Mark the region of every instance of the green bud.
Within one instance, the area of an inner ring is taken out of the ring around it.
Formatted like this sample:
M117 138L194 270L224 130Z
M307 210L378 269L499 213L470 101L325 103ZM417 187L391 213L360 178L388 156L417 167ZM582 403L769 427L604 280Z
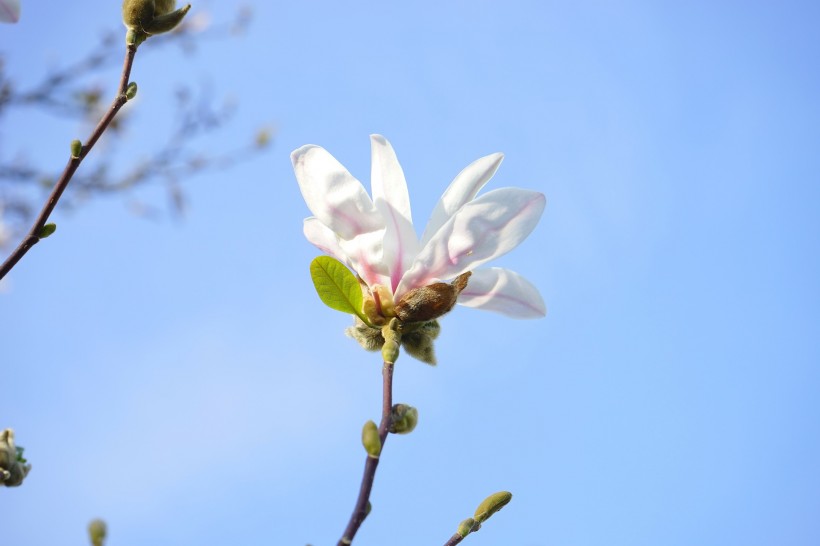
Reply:
M134 99L137 93L138 88L136 82L131 82L129 83L125 92L126 100L130 100Z
M174 29L182 20L190 9L191 5L189 4L180 9L163 15L155 16L148 25L143 25L143 30L150 35L168 32Z
M126 36L126 42L130 45L138 45L151 35L167 32L173 29L179 24L190 9L190 4L174 12L175 0L124 0L122 7L123 22L129 30Z
M107 525L102 519L95 519L90 522L88 526L88 531L91 542L93 546L102 546L107 534Z
M418 412L416 408L405 404L395 404L391 410L391 421L390 432L397 434L407 434L413 431L418 422Z
M382 445L379 437L379 433L376 424L372 420L368 420L363 427L362 432L362 443L366 451L370 457L377 458L379 457Z
M82 152L82 144L80 140L75 139L71 141L70 148L71 157L77 159L75 158L79 158Z
M364 521L371 512L372 508L372 505L370 501L367 501L367 503L365 509L365 515L362 521Z
M399 330L400 323L396 318L392 318L388 324L382 327L381 334L385 341L382 350L382 355L384 362L395 363L399 355L400 343L402 335Z
M37 235L40 239L44 239L50 236L56 231L57 227L55 223L48 223L43 226L40 230Z
M395 363L400 353L400 345L395 341L390 340L385 342L382 348L381 352L384 362Z
M479 524L483 522L510 502L512 496L511 492L501 491L488 496L478 507L475 512L474 517Z
M463 538L470 534L473 530L473 527L477 524L473 518L467 518L460 523L457 530L457 534Z

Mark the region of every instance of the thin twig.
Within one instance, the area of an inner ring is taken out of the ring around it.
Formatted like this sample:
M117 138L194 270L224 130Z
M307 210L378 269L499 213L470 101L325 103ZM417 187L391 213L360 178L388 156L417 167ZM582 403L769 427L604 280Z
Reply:
M371 492L377 467L380 459L368 456L366 462L358 498L353 512L344 533L336 546L346 546L351 544L356 533L367 515L367 506ZM381 422L379 428L379 438L383 449L391 424L392 416L392 391L393 363L384 362L383 369L383 401Z
M18 246L0 267L0 280L5 276L33 246L39 242L41 232L78 167L108 127L118 112L127 101L126 92L137 48L135 44L127 44L126 52L122 72L116 96L111 105L90 136L77 157L71 157L59 179L56 183L44 206L31 229Z
M464 538L460 534L456 533L443 545L446 546L454 546L460 543Z

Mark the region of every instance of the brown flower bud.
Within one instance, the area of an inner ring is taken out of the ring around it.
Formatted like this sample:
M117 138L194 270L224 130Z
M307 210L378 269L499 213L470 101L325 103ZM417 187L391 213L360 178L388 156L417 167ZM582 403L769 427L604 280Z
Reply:
M466 287L471 272L467 272L457 277L452 283L436 283L426 286L413 289L403 296L395 306L396 316L403 322L419 322L433 320L449 312L454 306L461 291Z

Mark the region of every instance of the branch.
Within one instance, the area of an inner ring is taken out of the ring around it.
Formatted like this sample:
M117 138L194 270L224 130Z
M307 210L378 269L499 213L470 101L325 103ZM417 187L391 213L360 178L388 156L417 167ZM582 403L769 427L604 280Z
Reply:
M127 101L126 92L137 48L136 44L127 44L126 52L122 72L116 96L108 110L102 118L78 154L70 158L65 168L31 229L20 244L0 267L0 280L4 277L34 245L40 241L40 235L42 230L78 167L108 127L118 112Z
M353 512L344 533L337 546L349 546L367 514L367 507L380 457L374 457L368 456L366 462L358 498ZM383 395L382 416L379 428L379 438L383 449L391 424L392 416L392 393L393 363L385 361L383 365Z
M456 533L443 545L446 546L454 546L460 543L465 537L462 537L460 534Z

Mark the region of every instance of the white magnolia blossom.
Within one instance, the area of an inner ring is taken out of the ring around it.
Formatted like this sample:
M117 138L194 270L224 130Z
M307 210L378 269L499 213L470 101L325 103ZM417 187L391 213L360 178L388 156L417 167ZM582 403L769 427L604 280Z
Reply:
M0 0L0 22L15 23L19 21L20 15L20 4L19 0Z
M467 286L458 297L458 304L502 313L515 318L533 318L545 316L545 304L537 289L519 274L503 268L475 269L513 249L527 237L537 224L545 206L545 196L538 192L516 188L501 188L475 197L497 170L504 156L498 153L478 159L457 175L437 204L420 240L413 225L406 181L392 146L381 135L372 135L371 197L357 179L323 148L307 144L292 152L291 157L302 195L313 215L304 221L304 232L307 239L321 250L344 263L359 275L372 291L384 296L385 287L396 303L411 290L438 282L450 280L472 271Z

